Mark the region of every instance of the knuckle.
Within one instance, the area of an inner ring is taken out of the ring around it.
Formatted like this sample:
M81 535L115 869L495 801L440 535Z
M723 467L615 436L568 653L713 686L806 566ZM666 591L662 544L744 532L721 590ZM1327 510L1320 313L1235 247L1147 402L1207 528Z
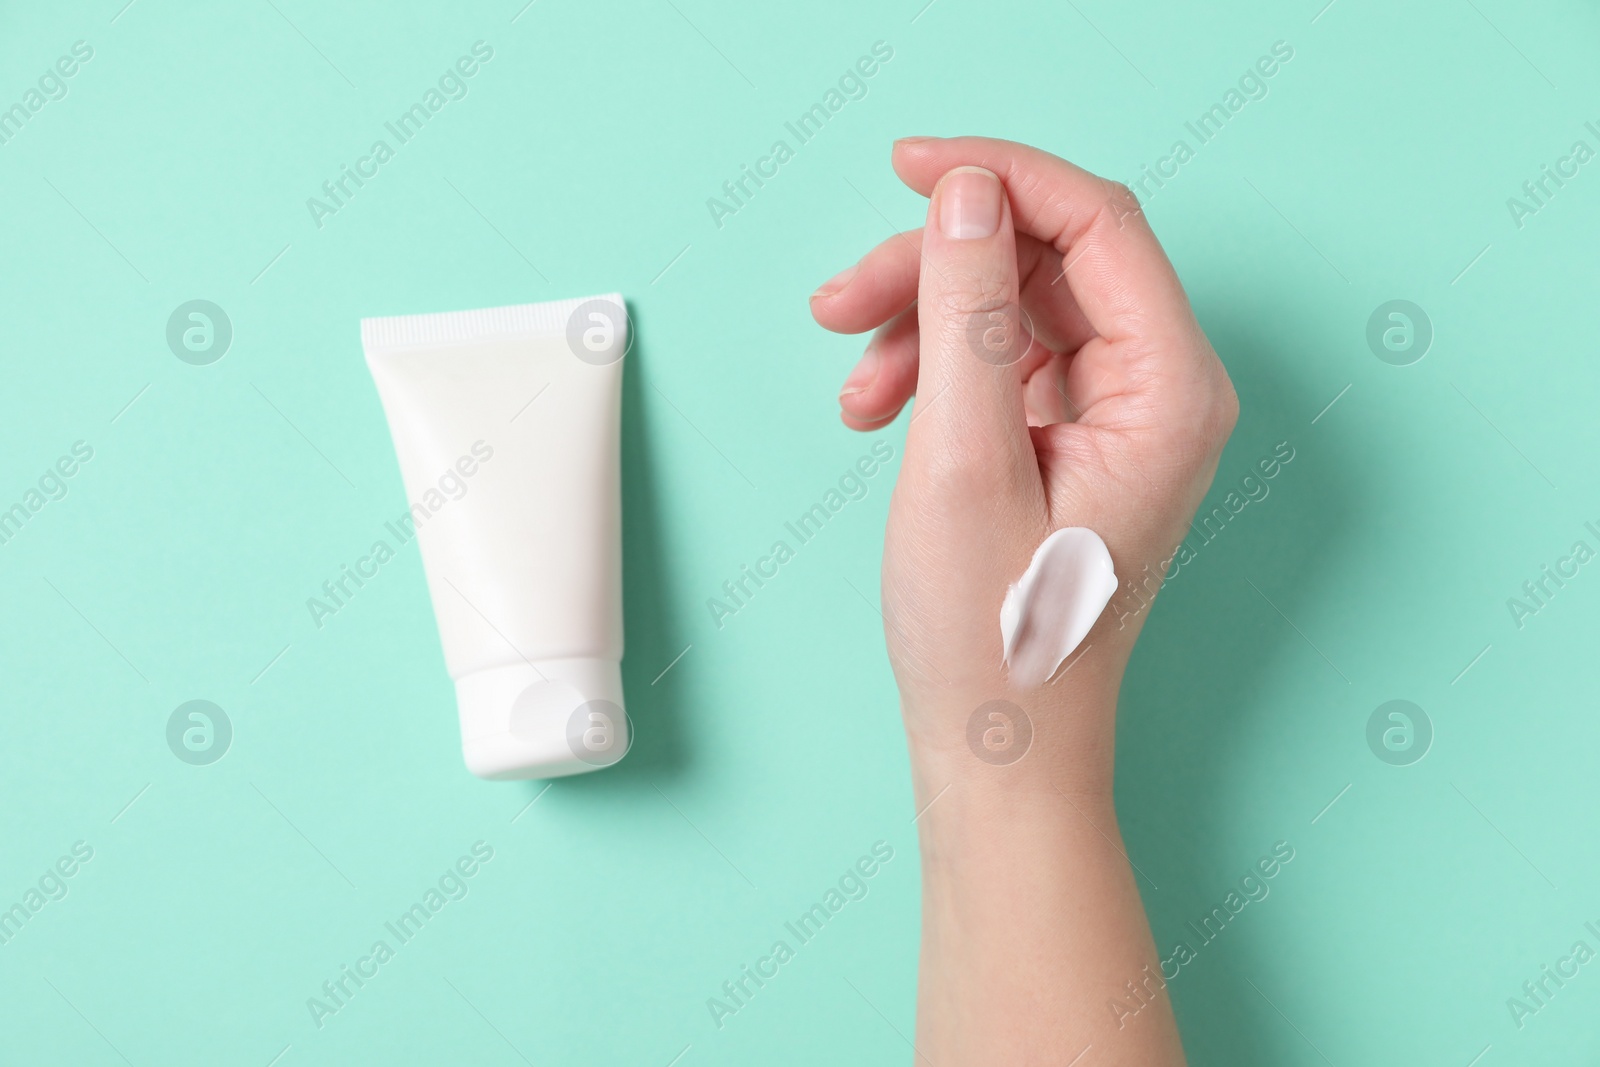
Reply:
M978 272L949 273L947 283L932 296L933 310L946 321L951 321L964 328L969 318L1004 309L1014 302L1012 287L998 277Z
M1001 279L973 277L969 279L952 279L953 284L932 294L928 310L933 317L933 328L927 331L947 351L965 351L987 363L998 366L1010 365L1019 357L1021 313L1013 288Z

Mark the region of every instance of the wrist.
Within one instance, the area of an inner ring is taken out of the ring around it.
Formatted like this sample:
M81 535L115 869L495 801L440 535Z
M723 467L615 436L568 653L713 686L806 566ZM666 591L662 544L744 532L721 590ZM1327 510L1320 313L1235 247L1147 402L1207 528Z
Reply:
M902 688L901 703L919 810L945 788L959 788L976 802L1005 804L1034 796L1048 798L1064 795L1109 804L1112 790L1116 705L1122 670L1084 661L1051 684L1028 691L960 686L930 692Z

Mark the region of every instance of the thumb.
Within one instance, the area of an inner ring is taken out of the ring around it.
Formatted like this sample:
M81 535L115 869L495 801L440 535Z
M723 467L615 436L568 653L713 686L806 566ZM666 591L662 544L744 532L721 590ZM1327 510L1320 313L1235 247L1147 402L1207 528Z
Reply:
M949 473L977 474L991 487L1016 486L1018 476L1037 482L1039 477L1026 422L1020 364L1032 340L1021 319L1017 259L1010 206L1003 185L992 171L965 165L946 173L932 191L923 241L917 305L921 346L916 409L908 431L908 460L920 455L922 463Z

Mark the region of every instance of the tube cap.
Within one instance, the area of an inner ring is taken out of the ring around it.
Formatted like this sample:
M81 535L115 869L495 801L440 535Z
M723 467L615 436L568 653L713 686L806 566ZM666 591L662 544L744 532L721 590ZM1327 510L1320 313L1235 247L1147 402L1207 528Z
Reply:
M559 777L600 769L620 761L631 745L632 731L624 709L620 664L614 660L579 658L519 663L470 673L456 680L464 759L469 770L481 778L497 780Z

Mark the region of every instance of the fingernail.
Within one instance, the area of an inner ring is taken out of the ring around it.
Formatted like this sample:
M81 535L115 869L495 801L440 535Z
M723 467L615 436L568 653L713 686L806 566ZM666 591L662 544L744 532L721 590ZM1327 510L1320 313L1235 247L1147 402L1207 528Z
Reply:
M860 360L845 381L839 395L841 402L845 397L858 394L870 387L878 374L879 362L878 346L875 341L868 346Z
M928 136L910 136L896 139L895 144L900 145L914 145L936 139Z
M975 167L962 167L947 174L939 185L939 228L944 235L957 239L975 239L991 237L997 232L1000 220L1002 191L998 178L990 171Z
M821 285L812 295L811 300L831 296L842 290L850 281L858 271L859 263L846 268Z

